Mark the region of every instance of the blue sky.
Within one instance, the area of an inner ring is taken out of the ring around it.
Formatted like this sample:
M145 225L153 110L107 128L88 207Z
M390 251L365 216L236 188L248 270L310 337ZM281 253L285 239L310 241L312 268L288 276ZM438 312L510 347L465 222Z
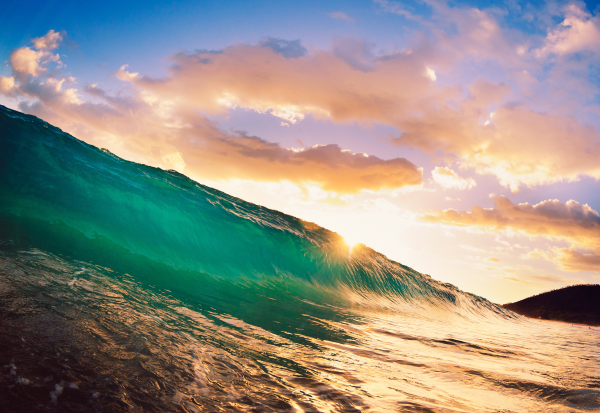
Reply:
M199 181L245 199L313 221L345 236L350 243L362 242L411 267L498 302L512 301L548 289L579 282L598 282L600 271L600 136L600 25L598 2L501 1L495 2L425 0L412 2L376 1L231 2L14 2L3 6L1 42L0 103L39 116L84 140L135 161L179 170Z

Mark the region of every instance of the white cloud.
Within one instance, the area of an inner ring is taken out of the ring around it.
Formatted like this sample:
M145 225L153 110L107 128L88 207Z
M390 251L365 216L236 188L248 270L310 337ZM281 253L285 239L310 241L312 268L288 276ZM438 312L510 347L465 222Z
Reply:
M436 81L437 79L437 78L436 74L434 70L426 66L425 75L433 81Z

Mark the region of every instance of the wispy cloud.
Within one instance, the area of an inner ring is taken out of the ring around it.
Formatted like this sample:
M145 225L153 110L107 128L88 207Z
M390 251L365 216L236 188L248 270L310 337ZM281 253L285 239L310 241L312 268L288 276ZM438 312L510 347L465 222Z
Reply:
M559 277L551 275L541 274L537 275L530 275L527 277L543 282L556 283L560 283L569 284L573 282L573 280Z
M512 281L525 284L540 286L545 286L542 284L536 283L523 280L516 277L501 277L503 278Z
M307 54L308 50L302 45L299 39L290 41L288 40L281 39L269 37L270 38L264 39L260 42L260 47L267 47L271 49L275 52L287 58L296 58L301 57Z
M339 11L337 11L329 14L329 16L337 20L341 20L346 21L352 23L354 23L354 19L349 16L343 12Z

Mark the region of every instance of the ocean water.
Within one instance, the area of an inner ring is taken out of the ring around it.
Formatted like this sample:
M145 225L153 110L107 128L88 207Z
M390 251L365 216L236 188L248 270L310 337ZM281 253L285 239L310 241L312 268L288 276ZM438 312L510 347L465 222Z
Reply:
M305 221L240 200L202 185L178 173L129 162L87 144L38 119L0 106L0 411L13 412L61 411L236 412L302 411L313 412L563 412L600 410L600 331L594 328L526 319L485 300L395 262L361 244L350 249L339 235Z

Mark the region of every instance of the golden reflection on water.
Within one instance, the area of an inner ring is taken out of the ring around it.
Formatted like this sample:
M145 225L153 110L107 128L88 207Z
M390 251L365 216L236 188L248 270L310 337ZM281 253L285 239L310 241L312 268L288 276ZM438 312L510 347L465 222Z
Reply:
M14 365L18 375L0 375L0 384L27 390L41 388L39 403L49 402L49 392L66 377L78 387L66 389L55 406L78 401L99 407L120 403L130 406L154 406L161 409L194 412L211 410L256 411L425 412L562 412L600 410L600 329L521 318L509 319L492 314L454 313L440 307L417 309L389 303L366 295L362 299L381 306L377 310L361 305L345 308L315 304L301 297L278 296L276 309L285 307L293 317L273 311L251 323L243 319L251 314L242 311L237 317L223 310L239 299L226 302L227 295L218 297L221 308L199 307L142 284L129 277L107 276L105 269L79 263L75 266L42 253L3 255L0 265L3 314L7 315L0 346L11 351L0 355L6 366ZM267 304L274 301L268 290L261 290ZM59 331L70 331L67 342L62 341ZM43 311L31 311L41 302L46 303ZM28 400L22 395L15 403Z
M324 349L323 357L336 368L361 380L360 388L368 394L372 407L379 411L422 408L431 411L498 411L531 412L589 410L600 410L600 398L596 389L600 383L600 360L598 348L600 329L527 319L509 320L466 320L439 313L440 319L405 317L398 314L366 312L362 314L369 321L360 328L356 326L336 324L333 328L343 328L356 339L356 345L342 345L337 343L317 341Z

